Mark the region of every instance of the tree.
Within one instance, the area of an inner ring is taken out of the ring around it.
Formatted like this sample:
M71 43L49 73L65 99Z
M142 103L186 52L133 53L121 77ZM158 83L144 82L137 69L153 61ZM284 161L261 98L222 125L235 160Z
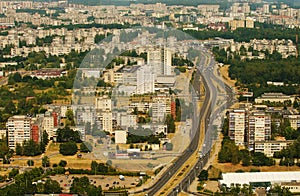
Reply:
M85 130L86 134L91 134L92 130L91 129L91 123L89 122L88 121L85 125Z
M92 145L90 143L84 142L80 144L80 152L84 152L85 153L93 151L92 150Z
M23 153L23 148L18 142L16 145L16 150L15 148L16 154L17 155L21 155L22 157Z
M175 133L175 122L172 116L171 115L167 115L165 124L167 125L167 132L170 133Z
M9 176L10 179L15 177L15 176L19 174L19 170L14 168L10 171L8 178Z
M29 141L24 141L23 146L23 155L28 156L35 156L41 154L40 146L32 140L27 140Z
M255 166L270 166L275 164L275 161L273 159L266 157L263 153L259 152L255 152L253 155L252 160L252 164Z
M269 192L272 193L276 193L281 196L288 196L292 195L292 194L288 188L286 187L281 187L280 185L276 185L274 186L273 186Z
M64 127L66 128L61 128L57 130L57 141L60 142L66 142L73 141L77 143L80 143L81 141L80 137L80 133L78 131L74 131L68 127Z
M97 187L94 185L90 184L89 179L88 177L84 176L85 177L77 178L78 177L74 178L74 179L70 189L70 193L74 193L82 195L89 195L87 196L97 195L102 196L102 190L101 186Z
M32 160L28 160L27 163L28 166L34 166L34 161Z
M61 188L59 183L57 181L49 179L47 179L44 185L44 193L49 194L57 194L62 192L62 188Z
M70 155L75 155L77 153L78 149L76 143L73 141L69 141L71 142L68 142L60 144L59 148L59 152L63 155L67 156Z
M208 171L206 170L202 170L199 175L199 177L198 175L199 181L204 181L208 179Z
M13 102L12 101L11 99L5 106L4 108L4 112L8 114L12 114L16 113L16 108Z
M42 166L45 167L49 167L50 165L50 160L48 156L44 156L42 159Z
M69 108L66 112L66 116L67 120L66 125L69 126L75 126L74 114L72 110L70 109Z
M9 152L9 148L6 141L6 137L3 137L2 141L1 139L0 142L0 158L4 158Z
M49 141L48 137L48 133L45 131L43 131L42 138L42 142L41 140L40 146L41 152L45 152L46 148L47 145Z
M64 160L60 160L59 164L57 164L61 167L66 167L67 163L68 162Z

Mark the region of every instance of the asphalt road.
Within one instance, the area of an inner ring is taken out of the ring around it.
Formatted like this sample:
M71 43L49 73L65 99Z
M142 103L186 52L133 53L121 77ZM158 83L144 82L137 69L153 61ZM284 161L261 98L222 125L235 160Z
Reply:
M190 144L186 150L182 154L168 169L154 185L148 189L144 189L145 195L153 195L157 194L160 189L174 176L181 167L188 159L198 148L200 133L201 122L203 118L207 123L211 112L211 104L214 100L216 96L217 91L211 85L209 80L207 80L206 74L201 73L203 70L203 65L208 62L209 62L206 55L202 55L203 57L200 62L198 66L196 74L193 85L196 92L200 92L200 85L199 83L200 79L200 75L203 79L203 83L205 87L205 99L199 115L201 117L197 119L200 121L197 124L197 130ZM207 161L209 156L209 152L205 153L196 165L196 168L201 169ZM180 184L173 192L177 193L181 191L183 187ZM195 172L193 176L196 176L196 172Z

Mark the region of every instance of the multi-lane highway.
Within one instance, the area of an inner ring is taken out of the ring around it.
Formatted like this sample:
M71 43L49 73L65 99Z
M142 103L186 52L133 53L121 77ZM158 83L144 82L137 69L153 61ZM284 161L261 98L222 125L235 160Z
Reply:
M219 113L228 105L228 100L230 100L230 96L218 109L213 110L216 105L218 94L218 88L223 88L227 91L231 91L231 88L223 84L223 83L218 77L214 75L214 70L215 62L210 55L210 54L203 50L202 57L198 66L197 67L196 77L193 85L196 92L200 92L200 86L197 82L201 76L202 80L205 90L205 98L200 113L199 121L197 124L197 130L190 144L186 150L182 154L167 170L155 184L151 187L143 190L148 195L154 195L158 193L178 171L182 166L195 151L199 149L198 147L200 139L200 131L206 131L205 137L204 144L201 150L202 154L197 162L188 173L177 186L173 189L169 195L175 195L182 190L186 190L190 184L196 177L201 171L203 167L207 162L210 155L210 152L213 140L211 132L209 127L212 127L213 119ZM200 130L201 126L201 122L205 122L204 130Z

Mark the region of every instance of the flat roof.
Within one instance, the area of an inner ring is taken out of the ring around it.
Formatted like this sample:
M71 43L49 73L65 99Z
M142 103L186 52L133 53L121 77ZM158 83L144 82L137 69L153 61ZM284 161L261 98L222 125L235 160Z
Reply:
M225 184L229 188L232 183L237 184L241 184L241 185L245 184L249 184L252 182L269 182L273 183L288 182L297 181L295 182L300 182L300 172L298 171L287 171L285 172L255 172L235 173L223 173L222 176L222 180L218 180L220 184Z

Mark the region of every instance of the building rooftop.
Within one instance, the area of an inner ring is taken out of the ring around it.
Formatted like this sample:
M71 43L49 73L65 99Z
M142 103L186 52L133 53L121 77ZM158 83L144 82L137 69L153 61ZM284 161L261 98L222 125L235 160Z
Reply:
M220 184L224 184L229 187L232 183L237 184L237 183L242 185L245 184L249 184L255 182L268 182L275 183L286 182L290 182L294 181L296 182L300 182L300 172L298 171L288 171L284 172L257 172L237 173L223 173L222 176L222 180L218 180Z

